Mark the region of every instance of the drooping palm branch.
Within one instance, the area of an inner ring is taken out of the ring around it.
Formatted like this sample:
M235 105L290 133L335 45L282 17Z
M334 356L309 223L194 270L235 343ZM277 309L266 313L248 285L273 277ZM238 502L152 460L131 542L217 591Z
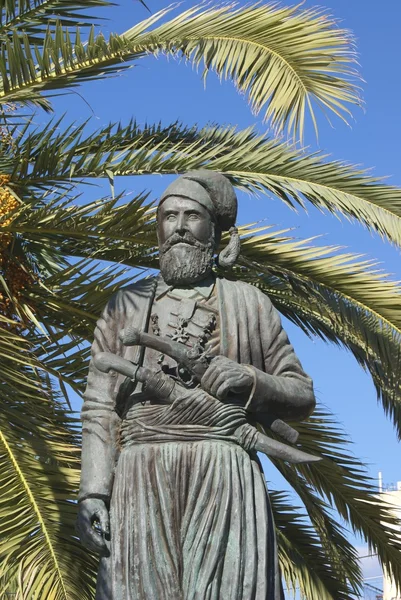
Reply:
M245 260L240 261L247 267L246 279L266 292L280 311L296 323L308 334L343 345L351 351L361 366L370 373L386 413L390 415L400 438L401 406L401 387L398 375L401 365L401 289L398 283L392 281L380 271L374 261L349 254L338 254L335 248L317 248L304 241L288 239L269 232L251 237L243 242L242 249Z
M96 563L79 544L74 532L75 510L75 499L79 483L79 456L80 450L77 420L67 413L56 399L50 380L36 360L37 366L14 368L14 372L19 374L19 381L12 385L3 380L2 384L0 426L0 484L2 492L0 499L0 519L2 530L2 539L0 547L0 597L6 597L13 584L17 585L16 600L24 600L28 598L67 600L89 599L93 594L93 582ZM85 570L79 567L85 561Z
M355 82L357 75L355 69L355 54L351 35L320 9L302 9L298 6L289 8L272 3L241 8L222 6L214 8L194 7L152 30L138 35L136 27L126 32L123 36L148 52L179 55L195 66L203 65L205 77L209 71L214 71L223 79L232 79L239 90L247 95L252 109L257 113L264 109L264 116L278 132L287 126L290 134L303 136L305 114L308 109L317 130L313 106L313 101L342 118L351 114L347 105L361 103Z
M196 7L156 27L152 27L170 11L163 10L136 25L121 36L113 35L107 41L92 29L87 43L83 44L80 28L76 29L73 35L61 20L36 38L33 47L28 33L19 33L18 28L9 26L6 21L0 33L3 37L0 70L2 81L0 88L0 102L38 103L43 107L50 106L39 93L74 85L78 82L112 73L128 66L129 62L149 55L162 53L183 57L194 65L205 64L205 72L212 69L221 77L232 79L241 92L248 94L251 106L257 112L264 108L266 117L276 129L281 130L286 126L294 137L299 133L302 139L306 111L310 112L316 127L313 105L314 101L343 118L350 113L348 105L360 103L354 68L355 58L351 37L347 32L337 27L335 21L315 9L279 8L273 4L263 6L236 8L225 6L214 8ZM56 10L50 1L49 11L42 14L39 28L53 16L65 17L65 12ZM69 6L81 8L81 3L67 2ZM13 15L16 2L10 0L13 9L8 12Z
M49 24L57 19L65 28L78 25L82 28L92 26L94 21L100 20L93 14L87 15L81 11L91 10L96 8L110 6L111 3L104 0L17 0L1 0L0 5L0 39L6 41L8 36L14 32L27 34L31 44L42 44Z
M310 419L297 425L302 445L305 449L324 457L323 461L314 464L293 466L273 461L278 469L296 491L317 531L323 537L322 546L331 539L325 537L325 533L330 535L324 520L328 515L320 499L326 500L330 506L335 508L349 528L355 533L361 534L377 555L381 564L392 572L395 581L400 581L401 543L397 531L399 520L394 513L394 507L379 496L377 487L368 475L365 465L353 456L349 449L350 442L327 410L318 409ZM335 561L351 583L358 585L358 570L356 556L342 554L345 546L332 544L332 551L339 552Z
M345 532L341 528L328 513L328 506L319 498L315 495L316 511L319 515L319 519L314 519L313 524L306 511L298 508L294 505L294 498L287 494L269 489L276 527L281 571L289 593L295 593L298 588L304 598L318 598L324 600L333 600L348 599L350 595L358 592L361 575L355 550L345 536Z
M357 220L395 244L401 246L401 189L386 184L362 170L337 161L327 162L324 156L304 153L285 143L256 134L251 130L237 131L233 128L206 127L201 129L182 127L178 124L162 127L140 127L134 122L124 127L111 125L85 137L85 124L76 127L72 124L59 133L60 122L49 124L44 130L31 131L20 138L18 145L19 162L10 158L9 169L15 182L20 181L23 186L48 189L54 182L67 184L74 179L150 174L171 174L199 168L209 168L223 172L241 189L275 195L292 207L294 203L304 208L307 202L319 208Z

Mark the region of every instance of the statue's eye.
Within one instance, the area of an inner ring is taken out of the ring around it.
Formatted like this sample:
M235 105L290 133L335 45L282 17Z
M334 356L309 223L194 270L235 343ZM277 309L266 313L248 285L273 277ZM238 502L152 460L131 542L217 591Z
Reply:
M173 221L177 218L176 217L174 214L170 213L165 216L165 220L169 221Z
M189 219L192 220L198 220L199 218L199 214L197 213L190 213L189 215Z

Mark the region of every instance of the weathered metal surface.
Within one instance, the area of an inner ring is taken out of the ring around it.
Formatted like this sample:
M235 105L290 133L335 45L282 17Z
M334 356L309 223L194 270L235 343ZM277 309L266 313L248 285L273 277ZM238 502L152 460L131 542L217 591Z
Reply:
M264 477L255 453L257 449L284 460L312 459L300 451L265 437L255 429L255 424L302 419L314 409L313 386L300 364L281 325L280 318L267 297L247 284L213 277L213 262L223 229L233 234L224 261L235 262L239 247L235 231L236 199L232 186L223 176L199 171L179 178L164 194L157 213L161 277L142 281L122 290L110 300L97 324L82 415L83 425L82 473L77 526L83 544L100 555L96 600L280 600L282 596L273 521ZM133 327L151 337L133 338Z

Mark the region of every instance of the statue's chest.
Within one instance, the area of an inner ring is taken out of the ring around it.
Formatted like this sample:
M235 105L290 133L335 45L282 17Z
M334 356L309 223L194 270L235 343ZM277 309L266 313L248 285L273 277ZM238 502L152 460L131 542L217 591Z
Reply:
M167 294L162 299L153 303L149 325L149 332L159 336L168 337L172 340L191 348L197 347L203 351L207 350L213 355L218 354L220 341L220 326L216 300L214 296L207 300L203 298L183 298L177 297L172 294ZM177 366L175 361L169 357L147 348L144 359L144 365L153 369L157 368L173 374Z

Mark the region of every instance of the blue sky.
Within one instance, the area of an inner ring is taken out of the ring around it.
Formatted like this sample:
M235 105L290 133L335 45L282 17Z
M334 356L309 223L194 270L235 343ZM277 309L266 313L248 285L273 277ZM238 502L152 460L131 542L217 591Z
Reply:
M397 0L382 0L379 4L371 0L326 0L322 2L305 0L304 7L321 5L342 21L341 25L352 30L356 37L362 76L365 110L355 109L351 128L334 118L331 127L323 118L319 118L320 132L318 144L310 126L306 132L306 143L313 149L320 149L336 158L373 168L376 175L388 176L390 184L401 185L400 160L401 121L399 117L401 88L400 77L400 44L401 2ZM133 116L141 123L162 121L165 125L178 119L190 125L211 122L236 125L241 128L253 125L261 132L267 131L261 119L252 115L243 97L238 94L230 82L220 83L216 77L210 76L205 90L199 73L182 63L160 57L142 59L136 67L112 79L88 83L79 89L81 96L74 93L56 100L57 112L67 111L67 119L80 122L92 116L97 127L112 121L127 121ZM287 330L305 369L314 379L317 398L335 413L352 440L355 454L366 462L371 476L376 478L378 470L382 470L384 483L401 480L399 447L394 430L377 404L375 390L369 377L357 365L352 356L345 351L319 341L310 341L290 323L285 323ZM401 278L399 252L361 227L320 213L311 207L308 213L290 211L283 203L262 197L253 198L241 193L238 223L264 219L280 228L295 227L294 236L301 238L322 234L321 245L339 244L346 246L352 251L379 259L387 273L393 273L396 280ZM120 0L120 6L102 11L110 19L105 29L120 33L148 15L147 11L135 0ZM144 189L150 190L152 197L157 197L171 178L157 177L119 179L116 183L117 191L128 190L137 193ZM154 12L168 4L148 0L149 8ZM86 189L85 193L88 200L104 192ZM276 481L275 472L266 465L267 478ZM37 114L36 123L44 122L47 117ZM183 2L182 9L191 6L194 2Z

